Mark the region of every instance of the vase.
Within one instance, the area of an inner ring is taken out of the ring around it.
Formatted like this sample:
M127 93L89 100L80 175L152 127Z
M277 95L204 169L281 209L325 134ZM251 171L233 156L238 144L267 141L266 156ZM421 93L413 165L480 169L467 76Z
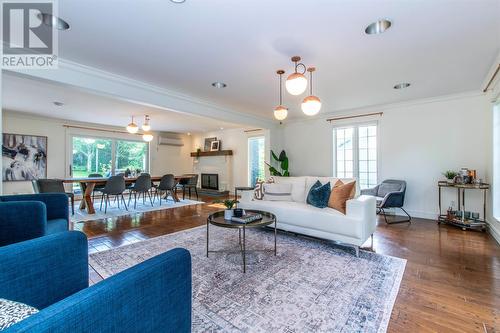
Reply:
M226 209L224 212L224 219L227 220L231 220L232 216L233 218L234 211L231 209Z

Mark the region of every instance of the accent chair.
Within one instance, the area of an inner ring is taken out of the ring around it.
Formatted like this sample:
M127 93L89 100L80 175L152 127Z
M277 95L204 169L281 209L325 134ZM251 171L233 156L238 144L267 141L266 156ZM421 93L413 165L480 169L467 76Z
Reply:
M361 195L370 195L376 197L377 207L377 214L383 214L385 222L388 224L404 223L407 222L411 223L411 217L408 213L403 207L404 203L406 188L406 182L402 180L387 179L382 182L382 183L373 188L361 190ZM384 208L385 210L390 208L399 208L406 214L408 218L403 220L388 222Z

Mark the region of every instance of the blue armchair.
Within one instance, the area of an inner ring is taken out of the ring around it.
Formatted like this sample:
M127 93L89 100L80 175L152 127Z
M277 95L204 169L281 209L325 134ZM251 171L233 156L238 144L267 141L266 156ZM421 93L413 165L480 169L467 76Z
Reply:
M96 284L88 288L88 247L85 235L77 231L64 232L6 246L0 248L0 261L2 265L0 272L0 297L24 303L39 308L39 312L8 328L5 332L48 332L55 333L70 332L74 333L93 332L191 332L191 260L189 252L184 249L175 249L159 255Z
M368 195L375 196L377 201L377 214L382 213L387 224L403 223L407 222L411 223L411 217L408 213L403 207L404 203L406 188L406 182L402 180L397 180L390 179L382 181L382 183L373 188L361 190L361 195ZM388 222L384 208L399 208L406 214L408 218L403 220Z
M10 244L31 239L58 232L69 230L69 217L68 198L66 194L60 193L47 193L43 194L36 194L14 195L0 196L0 246L4 246Z

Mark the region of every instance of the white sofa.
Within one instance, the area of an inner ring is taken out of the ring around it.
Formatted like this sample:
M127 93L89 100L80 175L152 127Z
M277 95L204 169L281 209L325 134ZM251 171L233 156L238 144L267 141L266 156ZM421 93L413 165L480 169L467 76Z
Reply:
M330 177L305 177L272 177L275 183L287 183L292 184L292 201L271 201L263 200L255 200L253 191L243 191L238 208L268 211L276 215L278 222L278 229L334 241L354 246L357 257L359 253L359 247L366 242L369 237L373 235L376 227L376 199L371 196L359 196L346 202L346 215L332 208L317 208L306 203L307 195L312 185L318 180L323 184L329 181L333 185L338 179ZM340 179L345 182L352 181Z

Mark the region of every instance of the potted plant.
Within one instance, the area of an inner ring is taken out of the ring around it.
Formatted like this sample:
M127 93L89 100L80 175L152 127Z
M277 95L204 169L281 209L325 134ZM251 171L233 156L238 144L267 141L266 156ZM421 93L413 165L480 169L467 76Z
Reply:
M213 202L216 203L222 203L226 208L224 212L224 219L229 220L232 218L234 213L233 208L239 201L237 200L233 200L227 199L225 200L217 200Z
M448 170L443 173L443 174L446 178L449 183L453 183L454 181L454 179L458 174L459 173L452 170Z
M277 176L288 177L290 176L289 169L289 160L287 156L285 151L283 149L281 152L278 157L271 149L271 155L274 162L272 160L270 163L266 162L263 162L269 167L269 171L272 176ZM271 164L273 164L278 165L281 170L279 170Z

